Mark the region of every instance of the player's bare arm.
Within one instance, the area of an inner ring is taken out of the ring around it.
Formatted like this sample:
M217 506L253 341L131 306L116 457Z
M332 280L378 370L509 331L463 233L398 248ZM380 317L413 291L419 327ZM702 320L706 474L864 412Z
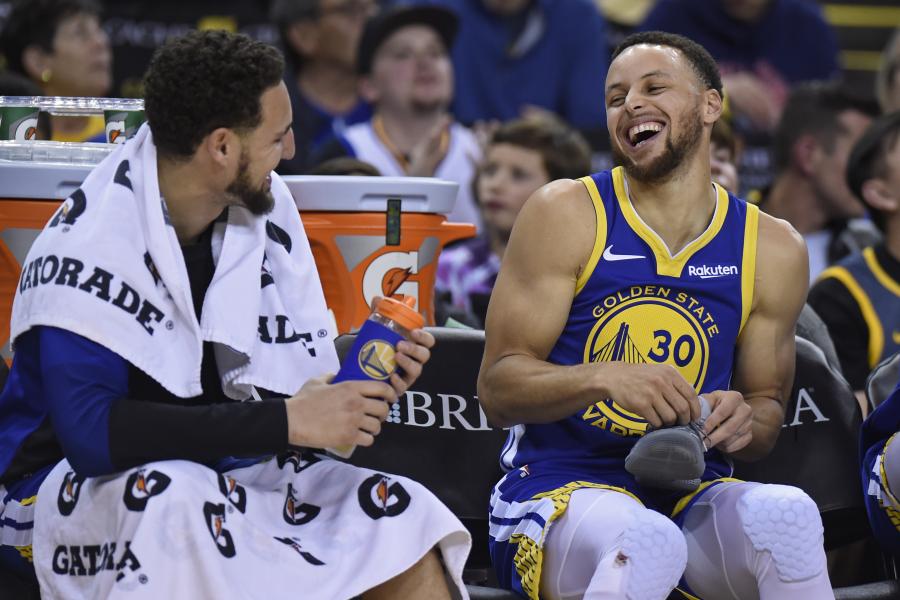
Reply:
M524 422L550 422L572 414L585 404L585 399L590 393L587 375L576 373L582 367L562 367L544 362L565 324L575 290L577 277L589 259L596 231L596 217L588 193L581 182L565 180L550 183L540 189L529 199L516 219L492 295L486 318L486 346L478 381L479 400L492 423L503 426Z
M625 408L642 416L655 426L686 422L700 414L694 391L672 366L615 362L562 366L545 362L564 327L575 293L577 279L590 258L596 235L596 216L588 192L580 181L564 180L550 183L530 198L517 219L491 299L486 322L486 346L478 383L479 398L488 417L494 424L504 426L521 423L548 423L564 418L599 400L611 398Z
M760 213L754 298L749 317L738 340L732 392L719 392L713 412L707 422L707 431L711 431L709 442L743 460L754 460L766 456L775 444L783 423L785 406L792 387L795 361L795 324L807 295L808 269L807 252L802 238L788 223Z

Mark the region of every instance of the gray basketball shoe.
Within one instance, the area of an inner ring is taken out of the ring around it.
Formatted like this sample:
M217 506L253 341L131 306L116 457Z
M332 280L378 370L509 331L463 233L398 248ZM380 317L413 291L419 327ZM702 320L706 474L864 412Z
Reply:
M649 431L637 441L626 458L625 465L626 470L633 475L639 484L652 487L690 492L697 488L705 468L706 435L703 431L703 425L710 412L709 404L704 397L700 396L701 418L686 425L663 428Z

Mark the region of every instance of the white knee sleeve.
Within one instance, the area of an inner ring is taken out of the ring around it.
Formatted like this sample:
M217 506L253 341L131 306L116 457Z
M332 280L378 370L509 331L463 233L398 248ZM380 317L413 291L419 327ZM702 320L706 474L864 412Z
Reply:
M656 512L648 509L637 509L625 530L620 550L616 559L618 563L631 562L631 568L626 585L626 597L630 600L641 600L651 598L665 598L675 586L683 573L687 559L687 550L684 536L680 530L671 520Z
M544 546L545 553L541 574L541 597L550 600L623 600L664 600L678 582L686 564L687 551L684 536L675 524L663 515L645 508L630 496L614 491L598 489L580 489L573 493L567 510L551 528Z
M769 484L757 486L742 495L737 504L737 511L745 534L757 552L769 551L780 579L786 582L802 581L818 575L823 568L823 529L817 505L805 492L795 487Z

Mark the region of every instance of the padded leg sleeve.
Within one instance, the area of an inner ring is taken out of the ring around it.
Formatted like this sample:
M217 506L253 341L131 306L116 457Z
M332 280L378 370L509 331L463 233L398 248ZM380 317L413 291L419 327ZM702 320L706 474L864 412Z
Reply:
M685 520L684 530L688 547L688 565L684 574L688 584L694 592L704 598L780 600L790 598L834 598L827 573L823 542L823 530L817 506L802 490L789 486L740 483L736 484L722 484L711 489L691 508Z
M645 508L627 494L609 490L584 489L574 492L565 513L550 530L544 547L545 552L541 578L541 596L553 600L573 600L579 598L594 600L658 600L664 599L674 587L682 574L686 560L686 548L683 535L671 520L656 512Z

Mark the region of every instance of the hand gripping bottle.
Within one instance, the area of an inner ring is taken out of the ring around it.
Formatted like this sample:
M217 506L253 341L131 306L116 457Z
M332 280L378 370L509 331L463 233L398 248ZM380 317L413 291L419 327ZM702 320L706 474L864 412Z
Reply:
M362 325L350 350L344 359L339 370L332 383L350 380L372 379L389 383L390 376L396 369L395 355L397 343L410 337L410 331L424 326L424 317L415 310L416 299L410 295L400 300L392 298L383 298L376 303L370 316ZM353 446L327 449L332 453L347 459L353 451Z

